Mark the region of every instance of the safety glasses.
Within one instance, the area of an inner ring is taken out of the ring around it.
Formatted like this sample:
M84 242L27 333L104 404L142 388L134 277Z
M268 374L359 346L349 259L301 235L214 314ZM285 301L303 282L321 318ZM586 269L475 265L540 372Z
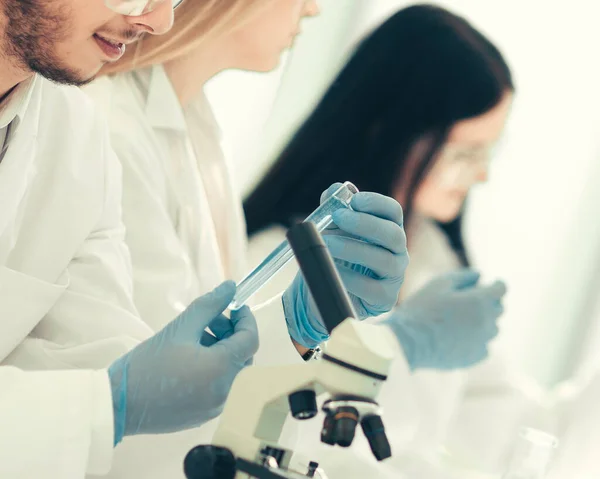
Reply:
M472 147L454 144L446 144L441 151L437 161L432 171L441 183L446 187L469 187L478 181L482 171L486 171L489 167L491 160L497 149L496 145L484 147Z
M169 0L104 0L105 4L108 8L116 13L128 16L140 16L150 12ZM178 6L182 4L184 0L172 0L173 9L177 8Z

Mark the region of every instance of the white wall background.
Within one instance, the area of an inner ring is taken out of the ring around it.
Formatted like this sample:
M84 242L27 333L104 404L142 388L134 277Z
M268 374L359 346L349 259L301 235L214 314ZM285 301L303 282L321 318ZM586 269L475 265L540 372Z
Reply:
M600 32L595 23L600 20L600 3L595 0L452 0L435 2L467 17L496 43L512 65L518 92L504 145L493 166L491 181L473 193L467 219L467 234L473 257L488 278L500 276L508 282L510 291L498 346L509 351L510 357L543 383L552 383L569 374L579 360L582 338L588 335L588 324L593 314L600 316L600 305L594 314L593 298L600 295L595 272L600 263L600 124L598 117L600 97ZM409 2L396 0L322 0L323 15L305 23L304 33L282 69L270 75L226 74L212 83L209 93L215 104L236 163L242 188L247 191L296 126L316 102L352 44L369 28ZM585 358L600 345L600 326L597 343L588 341Z
M205 88L206 93L214 108L215 114L223 132L224 138L224 145L228 154L235 160L238 185L243 189L247 189L246 178L257 174L257 167L261 162L257 159L258 149L263 137L263 130L271 112L289 55L283 57L280 65L276 70L267 74L262 74L253 72L231 71L223 72L208 83Z

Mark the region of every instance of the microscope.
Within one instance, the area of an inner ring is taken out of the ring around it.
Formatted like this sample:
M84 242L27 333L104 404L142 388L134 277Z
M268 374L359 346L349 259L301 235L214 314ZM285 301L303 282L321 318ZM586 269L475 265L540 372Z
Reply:
M376 459L380 461L392 456L376 399L382 384L386 379L395 351L390 334L386 328L358 321L333 261L320 235L312 223L306 221L291 228L287 235L305 280L330 336L321 358L303 364L272 366L251 366L240 372L233 385L211 444L198 446L190 451L183 462L187 479L272 479L327 478L316 462L309 462L302 471L290 469L293 452L277 444L289 413L297 420L313 419L318 413L316 396L327 394L322 409L324 420L320 441L332 446L349 447L352 443L359 423Z

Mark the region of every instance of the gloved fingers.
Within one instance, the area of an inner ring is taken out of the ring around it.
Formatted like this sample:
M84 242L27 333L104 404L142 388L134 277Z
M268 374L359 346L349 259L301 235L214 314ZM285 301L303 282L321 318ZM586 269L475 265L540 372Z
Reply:
M201 335L200 341L199 341L201 345L205 347L209 347L218 342L219 339L213 334L210 331L204 330Z
M213 320L221 315L233 299L237 287L233 281L226 281L211 292L204 295L195 300L179 317L166 327L172 330L169 332L184 341L198 341L202 336L202 332Z
M403 228L394 222L371 215L371 214L344 209L341 209L334 212L332 216L334 223L342 230L360 239L383 247L396 254L402 253L406 251L406 236Z
M493 314L494 314L496 318L498 318L504 314L504 307L500 301L496 301L493 305Z
M231 320L224 316L225 315L221 315L211 321L208 327L214 335L213 337L217 342L230 336L234 333L234 326Z
M214 345L212 349L219 348L221 352L236 361L243 364L251 358L257 352L259 345L258 331L256 321L249 308L245 306L239 310L232 312L232 319L234 323L234 332L231 336L220 341Z
M370 192L358 192L352 199L350 205L354 211L366 213L375 216L379 218L388 220L400 226L403 226L403 209L397 200L388 196Z
M476 286L469 289L464 289L456 293L465 298L482 301L484 304L501 305L501 301L506 291L506 287L504 283L499 280L491 285L485 286Z
M349 268L341 266L338 269L341 278L348 293L357 297L367 306L371 315L381 314L388 311L395 306L397 302L399 289L397 280L371 278L356 272Z
M497 321L504 313L504 305L502 304L502 300L491 299L490 310L490 314L494 321Z
M499 331L498 324L497 326L496 320L492 320L488 325L486 329L486 337L487 341L489 341L493 339L498 335Z
M339 182L337 182L333 184L323 192L320 198L320 204L321 204L331 197L337 190L343 186L343 183Z
M395 254L384 248L368 243L348 237L336 235L326 235L323 238L333 258L366 267L381 278L398 277L403 277L408 264L408 253Z
M485 286L480 289L484 292L491 298L495 299L499 301L503 298L507 291L507 286L502 280L498 280L488 286Z
M484 311L480 314L471 316L472 322L469 326L467 323L467 332L469 340L476 345L479 344L486 344L497 336L499 332L497 321L498 317L497 312L497 305L491 305L491 308Z
M432 280L429 284L434 285L434 284L441 290L451 290L455 289L457 290L470 288L476 285L480 278L480 273L472 269L465 268L447 273Z

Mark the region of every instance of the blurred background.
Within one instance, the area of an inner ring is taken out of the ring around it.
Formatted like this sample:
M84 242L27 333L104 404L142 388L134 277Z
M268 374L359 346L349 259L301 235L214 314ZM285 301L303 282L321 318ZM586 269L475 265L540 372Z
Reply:
M501 336L494 346L508 352L509 357L542 385L548 386L600 362L600 87L600 60L597 53L600 46L600 5L591 0L502 0L453 0L433 2L466 17L501 49L512 69L518 92L502 146L493 162L489 182L476 188L469 201L466 218L466 237L473 264L483 272L485 279L503 278L509 285ZM364 34L396 10L416 2L393 0L321 0L322 15L304 22L304 31L276 71L268 74L226 72L213 80L207 90L221 125L229 154L235 163L238 185L247 194L302 120L308 114L346 58L349 51Z

